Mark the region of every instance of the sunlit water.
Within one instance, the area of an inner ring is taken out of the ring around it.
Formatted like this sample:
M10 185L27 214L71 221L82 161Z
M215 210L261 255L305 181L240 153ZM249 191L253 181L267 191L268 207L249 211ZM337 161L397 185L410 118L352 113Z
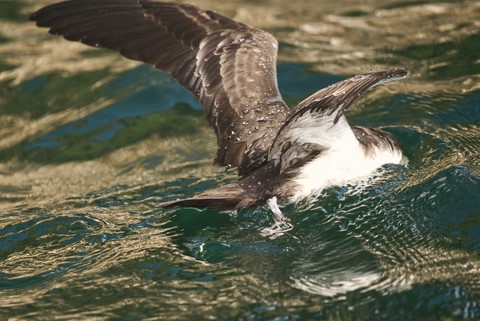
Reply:
M165 210L156 207L162 201L188 196L235 179L235 175L211 166L216 140L203 117L199 104L172 79L154 69L121 59L115 54L70 43L51 36L26 21L29 12L50 1L0 1L0 319L177 320L480 320L480 55L480 4L472 1L339 1L320 5L318 1L221 2L207 1L199 4L273 32L280 40L279 82L284 98L291 105L318 89L353 74L379 68L404 66L410 73L409 79L371 91L349 114L350 123L383 128L395 134L403 143L409 166L387 166L369 182L326 190L316 201L283 208L295 227L276 239L263 238L258 231L272 224L272 214L262 207L230 213L180 208Z

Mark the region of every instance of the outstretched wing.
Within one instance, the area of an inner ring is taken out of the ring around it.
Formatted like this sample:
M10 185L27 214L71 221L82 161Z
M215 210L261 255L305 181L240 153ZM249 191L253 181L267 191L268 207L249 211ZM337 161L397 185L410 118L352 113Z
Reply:
M245 172L264 158L278 130L289 112L279 93L276 76L277 41L271 34L245 25L210 11L204 11L191 5L150 0L72 0L58 3L42 8L29 17L41 27L49 27L52 34L63 35L67 40L79 41L91 46L109 48L117 51L125 57L147 63L168 72L201 101L208 121L216 132L218 148L215 160L216 164L239 168L240 173Z
M355 76L322 89L301 102L293 111L279 131L269 152L269 160L279 163L282 171L295 166L296 159L300 160L309 159L310 153L312 157L326 149L332 148L337 144L341 144L343 139L347 142L355 136L344 115L350 106L364 93L376 85L404 78L407 73L404 69L393 69L384 71L374 71L364 74ZM282 155L301 154L303 157L293 158L286 158Z

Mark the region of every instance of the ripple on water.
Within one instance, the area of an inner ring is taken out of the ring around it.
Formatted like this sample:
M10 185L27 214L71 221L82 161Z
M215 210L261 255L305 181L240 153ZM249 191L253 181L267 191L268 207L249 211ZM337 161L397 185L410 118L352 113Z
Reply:
M407 190L400 191L390 202L379 202L375 207L375 215L370 218L372 227L359 235L368 247L376 253L385 271L385 277L390 281L382 284L383 289L393 290L397 287L401 289L415 284L439 281L457 282L464 284L472 281L474 276L480 268L480 262L468 251L472 244L480 242L478 237L473 237L469 230L473 227L469 223L477 222L473 226L478 226L477 191L478 182L469 172L467 168L461 167L452 167L425 182Z
M403 82L373 92L348 115L351 122L371 127L385 126L403 141L411 166L404 171L393 167L393 174L362 189L358 186L331 189L310 206L284 208L296 228L275 240L262 238L257 230L272 223L271 213L259 207L224 216L217 211L163 210L154 207L159 202L192 195L232 179L209 168L215 150L215 138L200 115L185 108L160 113L161 109L183 101L193 106L193 96L183 96L180 85L149 67L136 67L110 54L87 52L85 47L45 37L45 30L35 30L25 17L34 1L8 1L0 23L2 52L0 65L2 116L1 140L5 164L1 165L0 200L7 204L0 217L0 316L15 319L122 319L193 320L421 320L480 319L480 250L479 193L480 108L478 86L478 5L473 1L410 1L398 0L358 2L323 1L320 15L317 0L303 3L272 1L267 5L240 2L215 2L219 11L274 32L281 43L280 60L294 63L279 65L279 84L290 105L323 86L344 78L348 74L400 63L411 73ZM210 133L201 138L176 139L193 129L178 130L176 123L167 124L168 120L186 116ZM71 142L63 148L52 150L59 143ZM32 151L34 142L47 143ZM38 0L35 5L45 4L54 0ZM89 153L94 162L82 162ZM42 202L42 207L33 208L32 202Z
M116 215L112 215L113 205L110 209L94 206L84 206L80 212L81 203L70 201L57 209L33 208L21 208L4 215L3 220L8 215L13 223L2 225L0 229L0 287L3 291L2 308L24 306L39 299L46 291L52 294L63 292L71 284L83 279L87 289L91 276L103 273L118 264L146 255L147 250L154 251L169 241L169 233L152 213L134 216L132 212L124 209L116 211ZM102 288L102 281L107 284L112 282L108 276L104 279L96 279L94 283L97 288Z
M388 294L405 292L421 284L429 284L433 282L446 282L458 284L464 290L479 289L478 272L480 268L480 260L470 251L480 248L478 209L478 180L466 167L452 167L413 187L407 188L402 187L403 181L399 180L377 182L367 188L337 189L337 195L326 194L318 202L326 213L321 219L317 208L306 212L293 231L302 242L302 248L296 248L296 254L293 260L291 278L293 287L327 297L343 298L345 294L357 291ZM316 223L312 218L316 216Z
M75 274L84 269L86 264L85 259L89 254L88 246L85 240L89 234L100 229L102 223L93 218L80 214L73 214L69 216L62 214L45 212L40 209L32 209L9 213L15 217L15 223L4 225L0 231L0 257L2 274L0 278L0 287L5 291L2 303L3 308L34 302L36 295L47 290L54 284L71 274Z

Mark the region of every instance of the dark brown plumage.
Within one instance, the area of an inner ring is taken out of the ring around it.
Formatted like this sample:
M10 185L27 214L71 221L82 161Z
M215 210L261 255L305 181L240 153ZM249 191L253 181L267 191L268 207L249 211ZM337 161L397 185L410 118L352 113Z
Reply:
M199 99L203 106L206 117L216 134L218 149L214 160L215 164L238 169L240 178L237 182L204 192L192 198L163 203L164 207L179 205L199 207L243 208L263 203L275 196L282 201L288 201L304 194L298 175L306 166L335 150L335 137L353 137L353 132L366 151L383 146L390 146L396 154L401 148L398 141L391 135L379 130L368 130L361 127L350 128L344 116L345 111L366 91L380 83L405 77L406 72L402 69L373 72L353 77L323 89L303 101L291 113L282 99L277 86L276 65L278 43L271 34L235 21L211 11L205 11L191 5L150 0L72 0L49 5L32 14L30 18L41 27L48 27L50 33L64 36L68 40L78 41L91 46L110 48L130 59L142 61L168 72ZM315 129L307 135L301 135L302 128Z
M114 49L127 58L144 62L169 73L201 101L207 119L217 135L218 148L214 163L228 167L237 167L241 173L249 172L249 162L263 156L275 137L276 127L283 123L289 111L278 91L276 73L277 42L273 36L261 30L252 28L210 11L204 11L191 5L147 0L75 0L57 3L43 8L31 15L30 19L36 22L39 27L50 27L49 33L64 36L67 40L79 41L91 46Z

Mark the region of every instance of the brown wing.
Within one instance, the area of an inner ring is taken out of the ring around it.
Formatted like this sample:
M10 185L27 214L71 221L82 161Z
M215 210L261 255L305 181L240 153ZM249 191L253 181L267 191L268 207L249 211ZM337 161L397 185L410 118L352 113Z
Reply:
M218 148L214 163L231 167L238 167L241 175L265 160L265 156L279 128L289 112L279 93L276 76L277 41L269 33L245 25L210 11L204 11L188 4L168 3L151 0L73 0L58 3L42 8L29 17L41 27L49 27L52 34L63 35L67 40L79 41L91 46L109 48L117 51L125 57L147 63L168 72L201 101L208 121L216 132Z
M335 124L351 105L364 93L368 90L376 86L381 84L398 80L404 78L408 73L400 67L395 69L379 71L371 71L367 73L354 76L345 80L338 82L320 90L298 104L289 118L287 122L295 121L299 117L306 113L318 113L330 116L334 113L337 112L333 120Z
M322 89L301 102L292 112L279 131L269 152L269 159L281 165L283 170L295 165L296 159L290 160L291 164L283 164L282 155L286 153L295 153L304 152L304 144L310 144L308 150L319 151L329 149L343 137L354 134L345 117L344 114L353 103L364 93L375 86L383 83L397 80L405 77L408 73L403 69L393 69L384 71L374 71L364 74L355 76ZM316 148L311 147L317 144Z

